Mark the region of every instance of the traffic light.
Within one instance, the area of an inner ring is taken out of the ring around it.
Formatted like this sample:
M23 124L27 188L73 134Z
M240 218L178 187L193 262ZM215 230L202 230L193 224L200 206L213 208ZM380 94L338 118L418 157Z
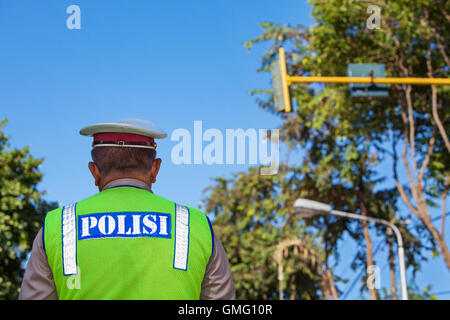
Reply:
M348 64L347 69L347 76L289 76L287 73L285 53L283 47L279 47L279 59L273 62L270 67L272 78L275 109L278 112L292 112L292 103L290 95L289 86L294 83L348 83L350 89L351 97L386 97L389 95L387 84L432 85L450 85L450 79L444 78L393 77L385 78L385 64L370 64L356 63Z
M387 84L361 83L349 83L351 97L388 97L388 91ZM347 70L347 76L352 77L361 77L384 78L385 76L385 64L359 64L353 63L348 65Z
M286 64L285 60L284 49L280 47L279 54L279 59L275 60L271 65L270 69L272 78L273 92L275 107L276 112L291 112L292 108L288 82L287 81Z

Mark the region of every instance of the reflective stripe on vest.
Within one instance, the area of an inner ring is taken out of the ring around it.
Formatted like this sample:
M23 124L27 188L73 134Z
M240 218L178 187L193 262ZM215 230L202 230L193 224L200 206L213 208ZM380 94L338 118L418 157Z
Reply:
M77 244L76 221L76 203L69 205L63 207L62 214L62 241L63 273L65 276L69 275L73 275L77 274Z
M175 244L174 257L173 268L187 271L187 264L189 248L189 209L186 207L181 205L175 204L176 211L175 228Z

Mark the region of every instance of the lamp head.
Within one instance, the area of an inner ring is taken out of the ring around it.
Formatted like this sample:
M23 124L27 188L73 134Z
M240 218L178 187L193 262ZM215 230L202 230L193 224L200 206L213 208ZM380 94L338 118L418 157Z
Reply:
M329 214L331 210L331 206L327 204L307 199L304 199L300 198L295 201L294 206L294 213L304 218L310 218L319 215L324 215Z

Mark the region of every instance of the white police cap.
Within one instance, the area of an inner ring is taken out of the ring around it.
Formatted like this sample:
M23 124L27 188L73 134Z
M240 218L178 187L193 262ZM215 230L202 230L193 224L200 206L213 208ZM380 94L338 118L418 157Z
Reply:
M154 143L154 139L159 139L166 138L167 134L159 127L155 124L151 122L139 119L123 119L115 121L95 124L85 127L80 130L80 135L90 136L94 137L93 147L107 146L118 147L126 147L145 148L156 149L156 143Z

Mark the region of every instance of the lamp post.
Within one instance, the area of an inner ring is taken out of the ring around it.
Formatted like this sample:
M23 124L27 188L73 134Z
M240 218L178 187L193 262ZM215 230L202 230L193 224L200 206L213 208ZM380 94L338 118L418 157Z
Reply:
M327 204L307 199L297 199L294 204L294 212L302 217L307 218L319 215L333 215L362 220L383 224L391 228L396 236L398 247L398 253L402 295L402 300L408 300L405 263L403 243L401 234L397 226L385 220L371 217L364 216L331 209L331 206Z

